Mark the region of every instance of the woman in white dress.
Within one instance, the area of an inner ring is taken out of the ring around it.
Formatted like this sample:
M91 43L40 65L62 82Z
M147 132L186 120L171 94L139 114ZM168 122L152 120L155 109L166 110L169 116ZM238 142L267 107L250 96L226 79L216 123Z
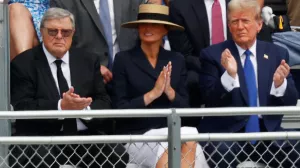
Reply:
M169 30L183 30L183 27L172 23L168 21L169 8L166 6L150 4L142 4L139 9L138 20L126 23L122 25L123 27L136 29L138 30L141 43L131 50L119 52L115 57L113 68L113 95L112 97L115 108L123 109L164 108L184 108L188 107L188 95L185 84L186 78L186 73L184 57L178 53L166 50L162 47L163 37L166 36ZM127 144L126 147L130 157L130 162L138 165L142 168L154 167L159 168L165 167L168 161L168 157L167 153L168 145L167 141L162 143L141 143ZM168 131L166 118L129 118L125 119L118 119L116 123L116 130L118 134L133 134L156 135L167 135ZM208 168L201 146L196 142L187 142L182 144L181 149L181 154L182 158L181 163L181 168ZM192 127L181 127L181 134L198 134L197 129Z

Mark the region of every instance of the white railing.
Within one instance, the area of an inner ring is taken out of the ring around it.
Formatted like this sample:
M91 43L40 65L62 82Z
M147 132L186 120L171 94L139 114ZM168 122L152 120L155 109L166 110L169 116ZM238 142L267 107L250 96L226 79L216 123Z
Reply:
M131 144L137 142L143 143L145 146L154 143L161 145L160 143L168 141L169 145L169 166L174 168L180 164L180 148L181 142L191 141L202 142L212 142L219 141L223 142L228 141L234 141L234 143L238 143L238 141L244 141L248 142L254 139L264 144L264 140L271 140L275 144L277 139L289 142L291 140L300 140L300 132L278 132L256 133L212 133L188 135L180 135L180 121L179 117L187 117L200 116L204 117L209 116L235 116L260 114L267 115L300 115L300 107L292 106L294 107L260 107L222 108L211 108L189 109L150 109L106 110L76 111L0 111L0 119L43 119L66 118L127 118L132 117L136 118L143 117L167 117L168 119L169 135L161 136L129 135L112 135L76 136L62 136L44 137L40 136L34 137L0 137L0 145L9 145L14 146L14 150L22 147L20 146L41 145L53 145L88 144L106 144L117 143L115 144L127 143Z
M78 110L62 111L22 111L0 111L0 119L38 119L45 118L43 119L58 118L91 118L117 118L140 117L166 117L172 113L173 109L129 109L121 110L98 110L82 111ZM291 106L289 107L240 107L236 108L232 107L228 108L200 108L198 109L194 108L176 109L176 114L181 117L204 116L227 116L256 115L260 114L267 115L300 115L300 108L296 106Z

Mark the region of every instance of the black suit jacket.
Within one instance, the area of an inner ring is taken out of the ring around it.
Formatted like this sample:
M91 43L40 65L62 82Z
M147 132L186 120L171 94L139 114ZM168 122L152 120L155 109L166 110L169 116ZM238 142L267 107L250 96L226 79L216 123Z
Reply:
M197 63L199 62L198 58L200 51L210 45L210 38L208 18L205 4L203 0L184 0L186 1L174 0L176 1L171 1L170 6L170 18L171 22L178 24L184 27L186 31L169 31L169 37L170 43L172 50L177 51L183 54L186 58L187 64L187 68L190 69L200 68ZM231 38L229 31L227 31L227 38ZM230 1L226 0L226 4Z
M15 110L19 111L32 110L58 110L58 102L60 97L45 54L41 45L40 45L32 49L26 51L22 53L11 62L11 102ZM111 108L111 102L109 96L107 95L99 69L100 66L99 57L79 49L72 48L69 52L70 58L71 85L75 88L75 93L80 95L82 97L90 97L94 100L91 105L91 109L107 109ZM41 120L16 120L16 134L39 135L57 135L62 127L62 120L54 119L45 119ZM82 120L85 123L89 126L89 122Z
M155 68L153 68L147 59L141 48L139 46L134 49L118 53L116 56L113 68L113 102L115 108L123 109L164 108L181 108L188 107L188 94L185 86L186 74L185 64L183 56L178 53L164 50L163 48L160 48L157 63ZM155 100L147 106L145 106L143 95L150 91L154 88L157 79L164 66L166 66L170 60L172 63L171 85L176 93L175 100L171 103L165 94ZM117 133L142 133L153 128L157 128L166 127L167 125L165 118L134 118L130 119L117 120Z
M105 39L103 26L100 21L100 18L98 14L93 0L50 0L50 7L57 7L65 9L69 11L74 14L76 23L75 25L76 29L73 39L73 46L78 48L82 48L99 56L101 65L107 66L109 57L108 45ZM125 22L136 20L139 5L141 4L142 0L111 0L114 4L114 12L115 26L117 38L116 40L119 45L120 51L127 50L133 48L138 42L138 35L136 30L132 29L122 28L121 24Z
M185 56L186 65L187 69L187 82L188 90L190 97L190 106L199 108L202 103L201 93L199 91L199 81L198 74L200 70L201 65L198 58L200 51L210 45L210 39L208 18L205 5L204 0L175 0L170 2L170 21L174 23L178 24L184 27L186 31L170 31L168 36L172 50L179 52ZM228 32L227 38L231 38ZM227 3L230 0L226 0Z

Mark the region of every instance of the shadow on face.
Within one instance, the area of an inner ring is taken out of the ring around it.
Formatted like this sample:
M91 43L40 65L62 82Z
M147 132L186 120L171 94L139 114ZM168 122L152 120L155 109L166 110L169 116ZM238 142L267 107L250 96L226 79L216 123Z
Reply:
M138 28L139 36L142 42L147 43L160 43L165 35L167 34L168 30L166 26L162 24L150 23L143 23L138 26Z

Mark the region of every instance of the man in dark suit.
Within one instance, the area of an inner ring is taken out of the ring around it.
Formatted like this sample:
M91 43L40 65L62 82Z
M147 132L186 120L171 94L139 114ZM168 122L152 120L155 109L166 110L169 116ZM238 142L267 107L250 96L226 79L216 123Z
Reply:
M190 103L192 107L199 107L202 102L200 102L200 94L198 90L199 83L198 74L200 67L200 63L198 59L201 50L213 44L217 44L213 41L214 35L223 35L223 41L227 39L231 39L230 31L228 31L226 15L227 11L227 5L230 0L185 0L183 1L179 0L175 0L170 2L170 21L171 21L184 27L185 31L184 32L176 31L170 32L168 36L172 50L177 51L181 53L186 57L186 61L188 73L188 77L187 79L190 96ZM265 41L271 41L271 36L270 29L265 26L259 34L257 38ZM212 19L216 17L213 11L219 10L213 6L219 6L220 4L221 15L217 13L218 17L222 17L222 24L214 26L215 21Z
M221 8L217 8L219 20L222 24L216 25L217 29L212 30L212 8L214 4L214 0L186 0L184 1L176 0L170 2L170 21L174 23L178 24L184 27L185 31L182 32L178 31L169 32L168 36L172 50L182 53L186 59L186 66L188 71L187 82L188 89L190 96L190 107L200 107L202 103L201 98L198 86L199 86L199 80L198 75L200 67L200 63L198 57L202 49L207 47L214 43L212 41L212 32L216 30L219 34L214 33L221 38L220 42L225 40L231 36L227 33L226 18L226 5L229 0L219 0L217 6Z
M232 0L228 5L228 21L229 29L232 34L232 39L207 48L202 51L200 58L202 65L200 76L200 87L205 97L207 107L246 107L269 106L294 106L297 102L297 92L292 78L289 72L290 68L287 63L289 58L288 53L285 49L267 42L258 41L256 37L262 26L262 21L260 15L260 7L256 0ZM222 142L223 144L217 147L213 146L220 142L209 144L204 148L214 162L209 161L210 167L236 167L237 162L236 157L240 162L249 158L254 161L263 162L269 166L274 167L292 167L298 158L295 154L295 150L299 151L299 145L292 150L292 145L285 145L278 147L283 143L274 144L264 141L268 148L254 140L250 143L255 146L257 150L254 153L252 145L242 142L234 144L231 142ZM257 115L249 116L215 117L204 117L198 128L198 132L210 132L214 133L229 132L271 132L283 130L280 126L281 125L282 115L273 116ZM267 151L279 153L273 156ZM291 161L283 160L287 156ZM299 167L298 161L295 167ZM283 154L285 152L290 154ZM229 150L234 153L228 152ZM239 151L244 150L244 152Z
M102 109L107 109L111 108L111 101L105 90L102 77L99 70L100 64L100 58L92 53L88 53L81 49L71 48L72 39L75 29L75 25L74 16L69 12L63 9L57 8L50 8L43 17L41 23L41 32L43 39L43 43L35 48L26 51L21 54L11 62L11 102L15 110L79 110ZM99 164L103 164L109 167L114 167L104 158L109 156L108 160L119 167L126 167L122 163L118 164L120 157L124 154L125 149L117 147L115 151L117 155L110 155L112 151L110 146L105 145L101 151L97 149L103 145L96 145L89 148L81 146L74 152L82 158L72 155L73 151L70 145L64 149L53 148L49 149L52 155L57 158L56 162L50 159L46 149L41 147L36 154L30 153L30 149L24 149L25 155L20 154L16 147L12 151L11 164L18 163L13 167L19 167L23 166L28 162L33 162L26 167L39 161L38 156L45 157L45 162L49 165L54 164L54 167L59 165L66 164L80 165L80 167L91 164L91 167L98 167L94 160L83 155L88 152L92 155ZM97 124L105 121L92 119L55 119L33 120L16 120L16 136L46 136L69 135L90 135L99 134ZM25 156L34 157L29 161ZM22 157L17 160L12 160L18 156ZM126 155L122 158L126 163ZM39 167L46 167L45 163ZM62 156L62 152L67 157ZM69 156L70 161L66 160ZM101 154L97 157L100 152Z
M50 0L50 6L55 7L59 7L68 10L75 15L76 24L76 29L72 46L83 48L95 54L100 58L101 66L101 73L103 76L105 84L106 83L110 82L112 78L111 70L115 54L121 51L130 49L138 43L137 32L133 30L121 28L121 23L127 22L136 19L138 8L143 1L144 0Z

